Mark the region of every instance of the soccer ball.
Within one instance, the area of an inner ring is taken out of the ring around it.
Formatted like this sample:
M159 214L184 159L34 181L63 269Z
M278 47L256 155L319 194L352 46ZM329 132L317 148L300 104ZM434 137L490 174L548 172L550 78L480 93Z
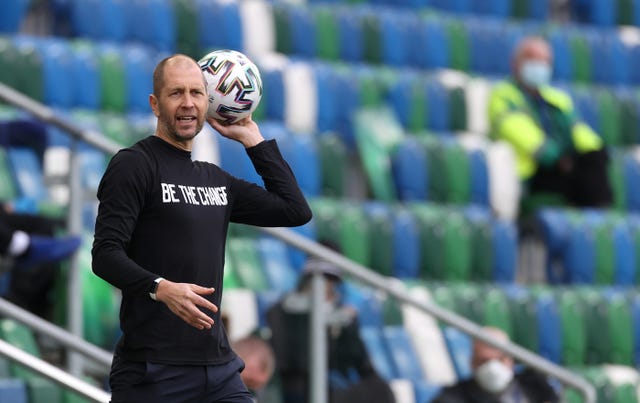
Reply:
M257 107L261 99L263 91L261 77L257 66L243 53L233 50L224 49L213 51L201 58L198 62L206 80L209 99L208 116L228 124L232 124L250 115Z

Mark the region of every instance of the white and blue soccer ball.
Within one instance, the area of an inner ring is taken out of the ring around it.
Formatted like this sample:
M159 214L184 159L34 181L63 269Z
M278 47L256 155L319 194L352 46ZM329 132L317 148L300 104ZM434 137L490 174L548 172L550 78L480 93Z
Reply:
M210 52L200 59L198 63L206 80L209 99L208 116L228 124L232 124L248 116L256 110L262 97L263 87L259 69L245 54L234 50L223 49Z

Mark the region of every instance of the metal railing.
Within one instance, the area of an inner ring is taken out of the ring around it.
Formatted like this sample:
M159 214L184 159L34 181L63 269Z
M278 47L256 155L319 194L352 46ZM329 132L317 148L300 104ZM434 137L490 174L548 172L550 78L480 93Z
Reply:
M501 341L494 338L491 334L484 331L481 326L463 317L427 301L418 299L409 294L402 285L363 266L311 240L292 231L281 228L262 228L263 232L275 237L309 254L332 263L340 268L348 275L366 285L385 292L402 303L412 306L459 330L500 350L529 366L551 376L565 385L576 389L584 398L585 403L596 403L596 389L582 377L540 356L509 341ZM322 346L318 348L312 346L311 353L311 390L318 395L312 395L311 403L325 403L324 391L326 390L326 359L325 342L321 342ZM312 341L315 334L325 334L322 314L323 288L314 286L311 291L314 292L312 308L311 331ZM322 277L316 274L316 278Z
M557 379L562 383L579 391L585 399L585 403L596 403L596 389L582 377L509 341L498 341L483 331L480 326L456 314L427 301L418 300L386 278L305 237L283 228L263 228L264 232L277 238L311 255L324 259L337 265L347 274L367 285L381 290L403 303L414 307L506 353L529 366ZM53 110L0 83L0 99L68 132L74 139L84 141L109 154L113 154L122 148L97 132L81 129L73 124L55 116ZM326 403L326 339L317 335L324 334L324 319L320 310L321 303L312 304L311 332L312 354L311 387L313 394L311 403ZM71 332L79 336L82 332L82 314L77 263L73 263L71 268L73 278L69 285L70 311L68 312ZM81 212L73 203L80 196L74 196L70 208L70 231L77 231ZM80 194L77 164L72 163L70 186L72 195ZM312 289L316 300L321 301L322 281L319 276L315 276Z

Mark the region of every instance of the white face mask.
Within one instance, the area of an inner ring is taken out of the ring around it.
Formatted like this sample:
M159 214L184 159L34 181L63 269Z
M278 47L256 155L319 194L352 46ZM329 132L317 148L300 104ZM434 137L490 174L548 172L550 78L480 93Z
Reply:
M544 61L534 60L525 60L522 64L520 70L520 76L523 83L528 86L534 88L538 88L549 84L551 79L552 70L550 65Z
M476 381L482 388L491 393L499 393L505 390L514 377L513 370L499 360L494 359L484 363L475 370L474 374L474 378Z

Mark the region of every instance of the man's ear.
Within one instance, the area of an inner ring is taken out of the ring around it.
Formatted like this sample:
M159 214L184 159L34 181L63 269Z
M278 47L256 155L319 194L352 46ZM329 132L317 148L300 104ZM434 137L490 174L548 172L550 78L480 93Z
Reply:
M150 94L149 97L149 103L153 112L156 117L160 117L159 116L158 99L157 98L154 94Z

